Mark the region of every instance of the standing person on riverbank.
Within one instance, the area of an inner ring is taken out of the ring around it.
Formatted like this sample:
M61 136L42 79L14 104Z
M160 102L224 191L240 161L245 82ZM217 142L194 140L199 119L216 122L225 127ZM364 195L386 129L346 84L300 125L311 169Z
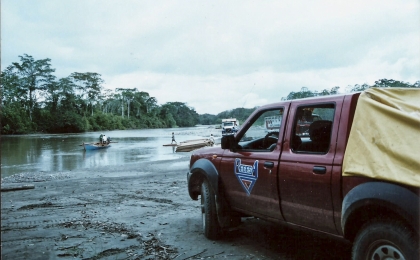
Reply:
M177 145L177 143L175 139L174 132L172 132L172 138L171 145L174 141Z
M209 138L209 140L212 144L212 146L215 142L213 134L211 134Z

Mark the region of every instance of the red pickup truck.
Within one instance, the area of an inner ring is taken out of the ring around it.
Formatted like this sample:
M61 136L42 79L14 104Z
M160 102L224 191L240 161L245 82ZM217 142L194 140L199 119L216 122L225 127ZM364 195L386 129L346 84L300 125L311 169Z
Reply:
M312 230L338 236L353 242L352 259L419 259L420 157L420 90L393 90L371 89L365 92L286 101L259 107L245 122L237 135L222 136L221 146L196 150L191 156L188 177L188 189L191 199L196 200L201 196L201 203L204 235L210 239L217 239L227 228L239 225L242 217L252 216L274 222L297 225ZM314 114L319 118L310 124L307 136L296 133L302 115ZM264 128L264 117L281 116L281 125L276 130Z

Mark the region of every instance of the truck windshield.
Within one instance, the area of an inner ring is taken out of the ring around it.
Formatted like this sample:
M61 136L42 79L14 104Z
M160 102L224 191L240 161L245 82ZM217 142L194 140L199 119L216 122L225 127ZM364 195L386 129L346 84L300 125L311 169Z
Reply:
M223 126L233 126L233 122L227 122L223 124L225 125Z

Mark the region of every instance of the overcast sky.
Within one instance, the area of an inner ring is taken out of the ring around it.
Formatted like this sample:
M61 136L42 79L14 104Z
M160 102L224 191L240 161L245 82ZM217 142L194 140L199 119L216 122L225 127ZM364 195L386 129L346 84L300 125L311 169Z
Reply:
M95 72L101 74L105 82L103 88L136 88L149 94L157 99L159 104L176 101L186 103L200 114L207 113L213 114L239 107L250 108L278 101L293 91L298 91L304 86L312 90L330 89L339 85L343 92L347 86L366 83L371 84L382 78L393 79L413 83L420 79L420 0L336 0L314 1L301 0L245 1L158 1L122 0L1 0L1 65L3 70L13 62L21 61L18 56L26 53L37 59L49 58L58 78L66 77L75 72Z

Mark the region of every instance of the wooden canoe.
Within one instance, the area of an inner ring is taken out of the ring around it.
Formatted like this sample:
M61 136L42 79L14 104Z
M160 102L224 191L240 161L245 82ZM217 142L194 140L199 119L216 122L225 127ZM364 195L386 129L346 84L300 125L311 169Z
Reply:
M111 146L109 143L105 144L97 143L83 143L84 150L94 150L103 149L107 148Z
M208 139L199 139L195 140L192 140L186 141L179 143L176 149L176 152L188 152L197 149L207 146L211 146L213 143Z

